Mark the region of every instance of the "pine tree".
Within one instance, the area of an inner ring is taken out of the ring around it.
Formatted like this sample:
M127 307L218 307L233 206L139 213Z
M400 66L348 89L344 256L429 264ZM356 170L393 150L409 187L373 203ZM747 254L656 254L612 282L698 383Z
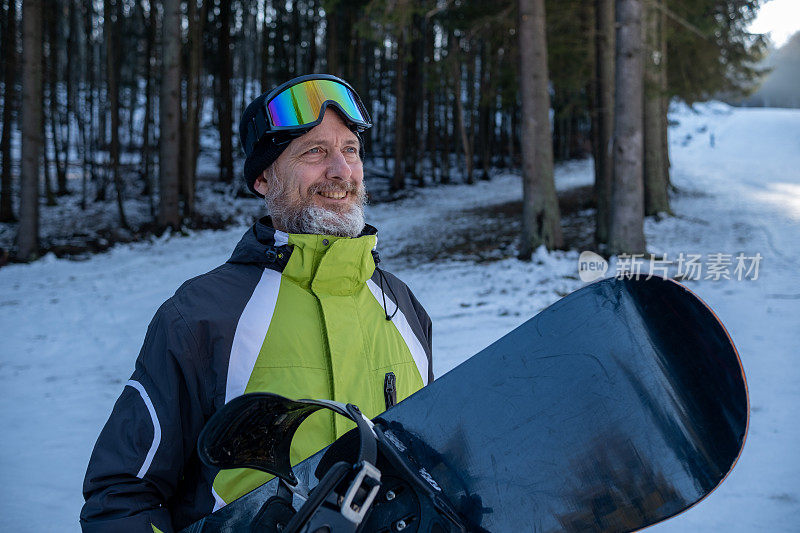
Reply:
M22 108L22 141L20 217L17 238L17 256L23 260L35 259L39 251L39 196L40 160L43 145L42 126L43 106L42 89L42 4L40 0L26 0L23 4L22 18L23 22Z
M543 243L548 249L563 247L559 209L554 184L552 146L549 117L550 101L548 87L547 51L545 31L545 11L544 0L519 0L518 9L519 24L518 29L520 56L520 98L522 102L523 207L521 243L519 257L524 260L529 260L534 250Z
M643 94L642 13L642 0L616 0L617 33L616 38L616 60L613 161L612 208L608 252L612 254L629 253L645 253L646 249L643 225L644 217L643 166Z
M12 192L12 185L11 134L14 124L13 113L17 105L17 93L16 89L17 75L17 47L16 0L8 0L5 7L2 48L3 61L2 72L5 93L3 97L2 132L0 139L0 157L2 157L2 176L0 180L0 222L11 222L16 220L13 209Z
M645 26L644 67L645 76L644 91L644 170L645 215L653 215L670 211L668 192L669 177L666 151L667 147L662 142L662 133L667 127L666 108L667 89L664 85L665 78L664 73L667 58L663 51L662 45L665 41L663 22L664 13L658 0L653 0L645 9Z
M595 239L597 243L607 243L610 229L613 174L613 153L612 148L614 120L615 40L615 13L614 8L615 0L595 0L595 70L596 74L594 86L595 98L594 103L593 126L595 133L595 139L593 148L595 161L596 228Z
M181 25L180 0L164 0L164 14L162 34L162 45L163 53L160 106L159 167L160 198L158 223L162 227L180 228L179 196L179 185L180 115L180 93L181 73L180 68L181 36L180 29Z

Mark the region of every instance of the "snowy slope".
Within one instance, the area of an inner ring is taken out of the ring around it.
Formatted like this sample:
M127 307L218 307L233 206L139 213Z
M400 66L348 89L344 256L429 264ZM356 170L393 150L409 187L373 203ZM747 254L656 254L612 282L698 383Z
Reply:
M758 280L687 281L688 285L716 310L739 348L749 381L752 412L748 444L737 468L726 483L707 500L685 514L651 530L795 531L800 527L800 366L797 361L800 338L800 275L792 262L800 253L800 112L763 109L741 110L707 104L699 115L679 107L670 117L680 123L670 130L674 182L681 192L672 199L676 217L646 223L649 250L675 257L679 253L762 254ZM96 437L130 373L149 320L158 306L187 278L205 272L225 260L245 228L239 228L121 246L82 263L48 258L31 265L12 265L0 270L0 386L4 392L0 397L0 469L3 479L0 507L9 531L77 531L83 473ZM577 252L537 253L532 263L521 263L512 258L476 264L454 260L418 263L407 252L428 239L449 239L460 229L454 223L460 210L504 203L521 196L520 177L508 175L474 185L424 189L406 200L369 207L369 221L381 229L379 243L385 267L406 280L434 318L435 373L442 374L582 283L577 277ZM591 164L579 161L557 169L559 189L592 183Z
M682 123L671 139L673 169L676 185L691 193L678 196L673 205L678 217L647 225L650 251L761 254L763 258L758 280L691 282L687 283L712 307L728 329L740 353L748 380L751 401L751 415L748 439L740 461L728 480L707 500L680 517L651 529L655 531L800 531L800 359L800 274L796 263L800 253L800 112L795 110L733 109L720 106L705 106L705 114L698 116L684 112L675 118Z

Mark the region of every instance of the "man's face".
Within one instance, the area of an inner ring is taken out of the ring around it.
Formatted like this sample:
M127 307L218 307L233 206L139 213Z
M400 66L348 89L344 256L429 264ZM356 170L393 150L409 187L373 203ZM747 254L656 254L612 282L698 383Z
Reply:
M303 135L293 140L268 170L259 177L254 186L257 191L263 194L276 228L291 233L314 233L356 237L363 228L363 208L366 196L363 184L363 168L359 153L359 141L355 134L347 127L338 113L328 108L319 124Z

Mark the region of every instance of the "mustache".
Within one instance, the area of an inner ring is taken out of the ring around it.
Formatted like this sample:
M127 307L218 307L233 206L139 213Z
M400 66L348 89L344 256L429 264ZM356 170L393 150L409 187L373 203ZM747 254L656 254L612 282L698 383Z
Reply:
M355 193L359 191L359 186L354 182L349 181L335 182L319 183L311 185L307 190L308 195L312 195L321 192L329 193L334 192Z

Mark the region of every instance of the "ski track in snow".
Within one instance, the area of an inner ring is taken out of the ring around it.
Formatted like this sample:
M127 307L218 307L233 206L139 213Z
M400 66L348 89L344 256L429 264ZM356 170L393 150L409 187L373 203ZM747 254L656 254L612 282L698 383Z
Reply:
M671 203L676 216L646 222L648 249L674 259L678 253L762 254L758 280L687 281L687 285L715 310L736 342L747 374L752 408L748 441L736 468L727 481L704 502L680 516L656 526L650 531L797 531L800 525L800 366L797 361L800 336L800 276L794 263L800 254L800 110L736 109L720 104L704 104L695 113L682 106L675 107L670 117L680 123L670 129L673 182L680 190ZM12 265L0 270L0 388L0 419L4 431L0 444L0 467L4 479L0 507L9 531L77 531L83 475L95 440L130 372L154 310L185 280L224 263L245 227L118 246L83 263L47 257L31 265ZM407 281L434 319L434 369L439 376L553 302L584 284L577 277L577 252L537 252L529 264L510 259L478 264L454 261L418 265L398 252L424 239L448 239L448 228L437 223L456 210L517 200L521 194L520 177L509 174L476 184L424 189L401 201L368 207L368 220L380 229L379 244L385 267ZM559 189L592 183L591 162L561 164L556 173Z

